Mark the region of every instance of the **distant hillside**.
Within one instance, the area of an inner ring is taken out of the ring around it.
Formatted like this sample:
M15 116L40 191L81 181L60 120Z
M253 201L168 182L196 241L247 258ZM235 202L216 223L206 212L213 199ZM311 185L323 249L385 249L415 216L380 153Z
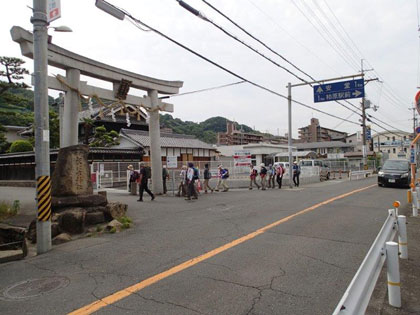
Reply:
M189 121L183 121L177 118L173 118L170 114L165 114L160 116L161 127L166 128L172 129L174 133L181 134L193 135L199 139L203 141L208 143L213 144L217 143L217 132L226 132L226 123L227 119L219 116L210 118L202 122L198 123L193 122ZM236 123L237 130L243 130L243 132L261 134L260 132L254 130L250 127L246 125Z
M11 88L7 90L7 93L0 95L0 124L5 125L26 126L30 125L33 121L33 115L34 93L32 90L21 88ZM48 96L50 106L54 101L54 97Z

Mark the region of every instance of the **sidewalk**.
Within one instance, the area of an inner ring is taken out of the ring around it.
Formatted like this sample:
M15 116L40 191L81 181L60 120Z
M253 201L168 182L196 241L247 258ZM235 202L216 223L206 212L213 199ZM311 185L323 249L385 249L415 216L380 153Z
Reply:
M408 247L408 260L399 259L400 267L401 289L402 305L401 309L391 307L388 302L387 287L387 270L385 265L381 273L374 291L368 308L366 314L373 315L379 314L384 315L393 315L420 314L420 217L412 217L412 213L411 204L408 204L404 209L400 209L400 214L405 215L407 219Z

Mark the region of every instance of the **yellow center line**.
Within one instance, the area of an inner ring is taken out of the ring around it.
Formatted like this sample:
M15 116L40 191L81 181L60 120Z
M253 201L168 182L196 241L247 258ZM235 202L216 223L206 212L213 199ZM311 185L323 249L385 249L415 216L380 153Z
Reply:
M322 206L351 195L368 189L377 185L375 184L369 186L354 190L344 194L339 195L297 212L296 213L282 219L274 222L246 235L201 255L184 262L165 271L148 278L140 282L121 290L72 312L69 315L91 314L106 306L117 302L151 285L199 263L240 244L254 238L259 235L264 233L269 230L296 217L316 209Z

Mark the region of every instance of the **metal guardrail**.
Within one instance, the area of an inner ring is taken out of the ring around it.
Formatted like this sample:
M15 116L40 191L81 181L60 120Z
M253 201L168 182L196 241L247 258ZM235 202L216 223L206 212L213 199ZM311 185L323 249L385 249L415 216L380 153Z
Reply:
M368 305L385 260L387 260L388 272L388 291L390 304L397 307L401 306L400 288L399 279L398 244L391 241L395 238L398 229L399 233L399 238L400 252L405 254L403 258L407 258L407 245L405 221L405 216L397 216L398 209L389 209L389 214L385 222L367 254L351 282L334 311L332 315L337 315L364 314ZM396 266L397 270L390 270L391 265ZM392 257L396 256L396 262ZM397 247L395 256L395 246Z
M349 180L352 180L352 177L355 177L355 179L365 178L372 175L373 173L373 171L371 170L361 170L359 171L350 171L349 174Z

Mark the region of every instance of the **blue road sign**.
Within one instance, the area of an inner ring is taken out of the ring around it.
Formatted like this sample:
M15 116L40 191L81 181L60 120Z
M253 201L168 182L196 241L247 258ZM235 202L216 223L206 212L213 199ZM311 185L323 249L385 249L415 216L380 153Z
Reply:
M366 129L366 138L367 140L371 140L372 139L371 134L371 128L367 126Z
M356 80L344 81L327 84L317 85L313 87L314 95L314 103L321 102L340 100L347 99L364 97L364 79L358 79Z
M417 134L420 133L420 126L419 126L418 127L417 126L415 130Z

